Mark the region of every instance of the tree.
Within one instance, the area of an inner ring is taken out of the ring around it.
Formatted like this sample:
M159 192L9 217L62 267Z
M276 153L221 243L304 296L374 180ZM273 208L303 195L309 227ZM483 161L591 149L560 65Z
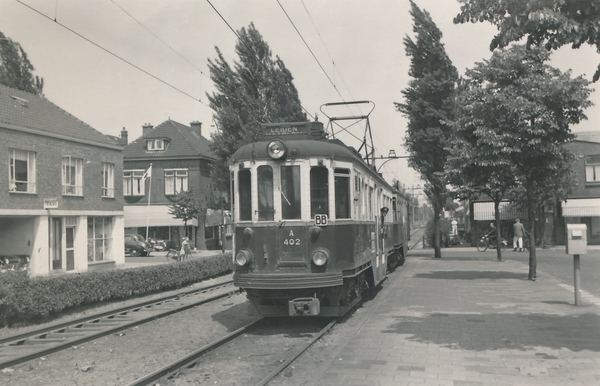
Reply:
M454 19L454 23L479 22L487 21L496 26L500 32L493 38L489 49L503 48L515 41L520 41L523 37L527 36L527 47L534 45L544 46L549 51L570 43L575 50L585 43L596 47L600 53L600 3L596 0L509 0L505 1L485 0L459 0L463 5L460 12ZM600 64L593 77L594 83L600 76Z
M535 218L539 216L539 208L545 204L565 200L571 186L569 173L573 157L562 145L573 138L569 126L586 118L583 110L591 105L589 83L582 76L572 79L569 72L564 73L544 63L550 58L550 53L542 48L514 45L509 48L495 51L490 60L475 64L475 68L467 72L469 86L461 95L460 102L465 104L456 126L464 125L465 129L459 130L452 143L454 169L460 168L458 157L459 151L463 151L463 164L474 177L462 177L476 189L482 190L488 184L498 191L503 183L515 186L507 193L509 198L521 208L527 209L530 226L529 233L535 235ZM529 280L536 280L536 244L531 242ZM498 174L489 176L487 183L484 175L494 172ZM507 174L509 169L513 176Z
M499 92L497 88L485 81L477 70L467 70L465 80L462 84L458 93L456 119L451 123L454 130L447 148L449 152L445 168L448 181L453 187L453 195L463 200L475 200L486 194L494 203L494 215L496 226L496 240L501 242L500 204L517 185L511 158L513 149L509 144L511 127L506 127L503 123L505 116L511 112L506 106L513 101L505 99L510 95ZM502 261L502 248L496 248L497 260Z
M173 204L169 204L169 214L173 215L173 217L183 220L185 231L185 236L189 237L188 233L187 222L204 216L206 213L207 206L205 201L201 197L197 195L190 189L190 190L180 192L175 196L171 198ZM204 241L204 223L199 221L201 240Z
M26 53L22 48L20 44L8 38L0 31L0 84L37 95L43 96L43 89L44 83L43 79L37 76L33 76L34 67L30 62Z
M212 137L211 148L217 157L217 161L213 163L212 176L218 189L225 191L229 191L229 181L228 160L235 151L241 141L255 139L263 123L306 121L306 115L302 112L302 108L297 90L293 83L293 77L280 58L273 59L271 50L252 23L247 27L238 31L239 40L234 48L240 60L231 67L216 46L217 58L213 61L209 59L210 74L217 91L208 96L211 108L215 110L214 117L218 130Z
M409 119L405 142L405 146L410 154L409 165L419 172L425 183L424 192L434 211L434 243L435 257L441 258L439 221L442 215L447 193L444 172L447 152L444 148L451 132L451 127L445 122L453 118L455 86L458 80L458 73L445 51L444 46L441 42L442 34L433 21L429 13L420 9L411 1L411 14L414 23L413 31L416 35L416 41L406 35L404 42L406 54L412 58L409 74L412 78L407 89L402 91L405 103L395 103L396 109Z

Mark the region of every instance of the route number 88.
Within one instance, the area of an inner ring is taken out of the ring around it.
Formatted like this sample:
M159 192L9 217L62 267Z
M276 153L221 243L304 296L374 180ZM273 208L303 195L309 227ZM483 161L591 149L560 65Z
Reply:
M316 227L317 226L326 226L327 224L328 219L326 214L316 214L314 219Z

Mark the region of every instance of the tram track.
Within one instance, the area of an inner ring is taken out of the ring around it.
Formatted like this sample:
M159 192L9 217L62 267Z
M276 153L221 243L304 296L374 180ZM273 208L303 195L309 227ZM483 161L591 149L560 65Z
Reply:
M252 322L226 335L221 337L193 352L159 369L128 384L127 386L142 386L158 384L157 381L162 380L160 384L168 384L170 378L175 378L179 376L188 369L192 369L200 366L204 356L213 351L217 350L227 344L232 343L243 335L252 333L260 329L267 319L263 318ZM301 355L324 335L333 328L338 320L332 320L324 327L317 332L312 334L311 339L298 347L294 347L293 353L277 360L280 364L254 385L257 386L265 386L273 379L287 368ZM224 355L223 359L230 359L231 355ZM258 351L253 355L258 356L264 355ZM187 374L186 376L194 379L194 375ZM255 342L252 342L255 346L261 346ZM263 376L259 374L254 376Z
M232 288L233 280L227 280L207 286L184 291L123 307L31 331L6 337L0 339L0 370L13 366L90 341L161 318L181 312L193 307L214 301L231 295L239 290Z

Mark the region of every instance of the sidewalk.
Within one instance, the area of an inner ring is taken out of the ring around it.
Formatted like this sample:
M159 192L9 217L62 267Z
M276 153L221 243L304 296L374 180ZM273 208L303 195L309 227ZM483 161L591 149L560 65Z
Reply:
M375 298L360 309L341 327L344 337L331 337L334 348L331 358L314 370L314 385L440 385L463 386L494 385L600 385L600 299L585 295L582 306L575 306L573 288L545 275L534 282L527 280L527 266L515 260L499 263L447 248L442 259L432 259L433 250L414 250L409 252L405 265L390 275Z
M142 257L134 257L126 256L125 264L120 265L118 268L121 269L139 267L145 266L158 265L170 263L175 263L176 261L172 259L167 259L166 254L167 256L167 251L152 251L150 256ZM194 259L205 258L214 256L221 255L221 250L193 250L189 259ZM226 253L229 251L225 251Z

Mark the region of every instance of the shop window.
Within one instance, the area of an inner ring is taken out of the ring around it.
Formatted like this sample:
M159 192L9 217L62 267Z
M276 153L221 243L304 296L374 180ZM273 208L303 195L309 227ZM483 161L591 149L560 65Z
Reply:
M112 260L111 251L112 244L113 222L112 217L88 217L88 262L92 262Z

